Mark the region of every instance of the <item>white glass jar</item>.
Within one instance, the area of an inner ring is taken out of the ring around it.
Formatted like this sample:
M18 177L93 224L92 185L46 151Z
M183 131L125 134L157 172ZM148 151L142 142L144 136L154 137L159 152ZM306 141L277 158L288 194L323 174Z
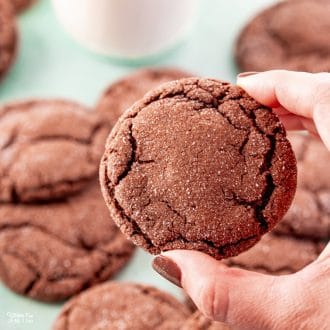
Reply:
M190 28L194 20L198 5L198 0L52 0L56 15L66 31L77 41L89 49L100 54L127 59L137 59L160 53L174 45L183 38Z

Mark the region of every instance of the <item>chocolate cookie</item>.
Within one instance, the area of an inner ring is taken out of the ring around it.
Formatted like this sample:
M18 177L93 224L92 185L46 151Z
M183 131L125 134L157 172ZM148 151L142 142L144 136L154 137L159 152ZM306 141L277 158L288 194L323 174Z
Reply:
M329 169L330 159L330 152L322 142L309 136L294 134L290 134L289 138L292 144L297 157L298 177L298 188L293 202L288 212L280 223L276 226L275 231L282 234L291 234L300 237L319 239L330 239L330 173Z
M124 237L109 217L108 212L101 195L98 184L94 183L91 187L86 188L84 192L65 201L55 203L34 205L12 204L2 204L0 210L0 276L4 284L16 292L37 299L47 301L53 301L65 299L96 283L107 280L117 272L128 260L132 254L134 245Z
M147 94L144 98L133 105L121 118L109 136L100 169L100 179L104 196L113 218L120 228L134 243L155 254L172 249L193 249L202 251L219 259L235 255L254 245L264 233L272 229L289 208L295 191L296 181L296 161L283 127L274 113L251 98L239 87L211 79L188 78L165 84Z
M273 69L287 69L291 70L315 72L330 71L330 42L329 38L330 32L330 0L291 0L289 1L282 1L265 10L248 23L241 33L237 41L236 50L236 60L241 71L263 71Z
M64 197L80 190L97 174L98 166L103 150L106 137L109 131L108 124L104 123L99 114L90 112L83 106L73 102L56 100L36 100L5 105L0 108L0 202L28 202L40 200L47 200Z
M224 261L228 265L268 274L279 275L294 273L300 270L316 259L323 249L323 244L317 243L310 240L298 239L287 236L279 236L271 234L268 234L263 237L259 243L249 250L233 258L230 258Z
M21 13L30 7L36 0L11 0L12 3L14 7L15 11L17 14Z
M17 46L17 30L14 12L13 11L12 5L10 0L0 0L0 79L5 75L11 66L14 60L16 54Z
M185 306L168 294L150 286L128 283L111 282L93 288L75 297L65 304L53 327L53 330L97 329L130 330L152 330L156 329L161 330L179 330L184 323L189 314Z
M98 102L96 109L106 115L112 127L121 115L136 101L143 97L145 93L163 83L182 78L191 76L191 74L176 68L146 68L137 71L119 80L111 85L106 89Z
M204 316L198 311L195 312L195 313L190 316L181 329L182 330L228 330L231 328L225 324L221 322L216 322L209 319L208 319Z

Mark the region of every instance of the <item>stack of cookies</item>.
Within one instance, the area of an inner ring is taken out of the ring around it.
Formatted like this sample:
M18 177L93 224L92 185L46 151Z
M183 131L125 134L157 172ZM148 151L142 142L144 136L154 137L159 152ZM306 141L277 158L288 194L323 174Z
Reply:
M4 284L16 292L39 300L50 301L62 300L96 283L109 279L128 261L133 251L133 244L126 240L111 220L101 195L97 178L99 162L109 127L106 121L98 114L77 103L63 100L33 100L5 105L0 107L0 277Z

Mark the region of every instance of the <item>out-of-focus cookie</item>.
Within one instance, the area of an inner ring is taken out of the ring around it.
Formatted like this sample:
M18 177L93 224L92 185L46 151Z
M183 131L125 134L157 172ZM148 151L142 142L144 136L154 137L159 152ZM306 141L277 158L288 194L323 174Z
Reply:
M136 101L143 97L149 90L153 89L159 85L166 82L186 77L193 76L190 74L180 69L174 68L144 68L146 69L141 69L126 76L112 84L104 91L96 107L96 109L106 115L111 125L113 126L121 115Z
M36 2L36 0L10 0L12 3L14 7L15 12L18 14L22 13L24 11L29 8L32 4Z
M0 107L0 202L30 202L34 201L59 199L77 192L83 189L89 181L97 175L99 163L104 147L105 140L109 130L108 124L104 122L99 114L88 111L84 106L71 101L53 100L34 100L4 105Z
M18 44L17 29L14 12L11 0L0 0L0 80L6 74L13 63L15 58Z
M212 79L186 78L161 85L132 106L119 120L109 136L100 168L100 179L104 197L114 220L123 232L136 244L154 254L173 249L184 249L199 250L219 259L236 255L252 246L284 216L292 201L296 185L296 161L282 124L270 108L265 107L253 99L238 86Z
M45 204L2 204L0 210L0 276L3 283L16 292L37 299L47 301L55 301L67 298L86 288L110 278L125 265L133 253L134 245L125 238L110 218L100 192L97 181L80 194L60 202Z
M330 71L330 26L329 22L330 12L330 0L291 0L289 1L282 1L265 10L258 15L247 24L242 31L237 41L235 55L240 71L262 71L274 69L286 69L298 71L319 72Z
M330 160L330 152L321 141L310 136L298 134L289 134L289 138L296 154L298 171L297 191L293 202L289 210L282 221L275 227L275 232L282 234L287 234L314 239L330 239L330 172L329 168Z
M321 252L324 246L325 245L310 240L298 239L287 236L279 236L271 234L267 234L251 249L235 257L224 260L227 265L268 274L278 275L289 274L296 272L300 270L315 260Z
M110 329L115 330L180 330L189 315L187 308L173 297L168 294L150 286L128 283L110 282L90 289L73 298L65 304L53 327L53 330L72 330L91 329L106 330Z

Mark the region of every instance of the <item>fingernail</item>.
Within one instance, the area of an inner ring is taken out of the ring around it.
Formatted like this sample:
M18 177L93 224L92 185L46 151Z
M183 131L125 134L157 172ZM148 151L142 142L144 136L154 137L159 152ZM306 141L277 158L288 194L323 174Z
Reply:
M243 72L237 75L239 76L236 77L241 78L242 78L254 75L259 73L260 72L256 72L250 71L252 72Z
M181 287L181 271L177 264L169 258L165 257L166 256L159 255L154 258L152 265L153 269L166 279L179 287Z

